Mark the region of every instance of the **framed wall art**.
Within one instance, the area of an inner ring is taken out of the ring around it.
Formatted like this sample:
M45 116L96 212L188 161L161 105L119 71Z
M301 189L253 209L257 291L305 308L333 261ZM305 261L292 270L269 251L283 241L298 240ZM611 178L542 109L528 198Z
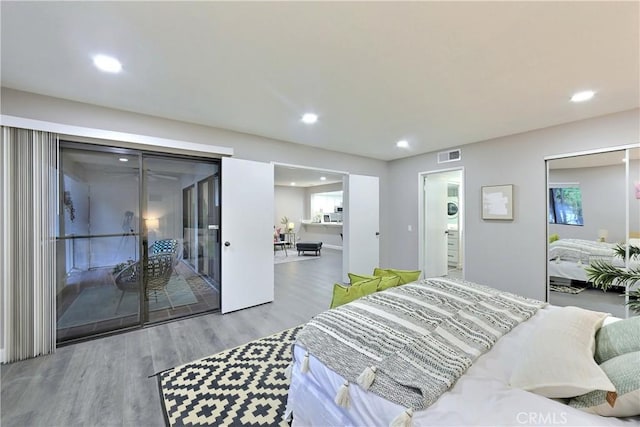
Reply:
M482 219L489 220L513 220L513 185L497 185L493 186L482 186Z

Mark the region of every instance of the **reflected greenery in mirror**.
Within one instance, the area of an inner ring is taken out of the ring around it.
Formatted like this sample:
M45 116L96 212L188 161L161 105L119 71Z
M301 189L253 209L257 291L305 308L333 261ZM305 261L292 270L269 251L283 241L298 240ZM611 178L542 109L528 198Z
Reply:
M585 268L588 279L594 286L605 291L610 287L614 285L623 286L631 286L640 281L640 266L628 269L621 267L617 267L610 262L603 259L599 259L591 262L590 266ZM628 305L631 310L640 313L640 288L626 292L629 297ZM635 246L629 245L629 259L640 259L640 248ZM620 257L624 259L626 256L626 247L618 244L615 250L616 256Z
M580 188L576 187L570 187L566 188L549 188L549 222L556 224L579 225L583 225L582 194Z

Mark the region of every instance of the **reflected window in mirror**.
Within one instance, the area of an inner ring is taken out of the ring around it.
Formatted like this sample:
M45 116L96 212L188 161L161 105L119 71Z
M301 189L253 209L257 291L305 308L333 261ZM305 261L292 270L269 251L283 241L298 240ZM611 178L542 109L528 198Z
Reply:
M570 186L563 186L553 183L549 185L549 223L554 224L577 225L581 226L584 222L582 208L582 194L580 188L574 185Z

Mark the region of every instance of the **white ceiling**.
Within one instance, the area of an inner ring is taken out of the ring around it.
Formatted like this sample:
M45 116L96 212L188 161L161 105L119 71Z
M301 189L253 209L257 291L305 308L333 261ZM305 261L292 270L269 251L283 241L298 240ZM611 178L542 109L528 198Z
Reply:
M291 183L295 183L295 187L309 187L337 183L342 183L344 175L320 170L312 169L291 167L280 165L275 165L274 170L274 184L278 186L292 186ZM321 180L321 176L325 178L325 180Z
M297 143L388 160L634 108L640 107L640 2L120 2L1 2L1 86L119 109L229 129ZM92 67L91 56L97 53L115 54L123 63L124 71L118 75L101 74ZM598 91L594 100L577 105L567 101L573 92L585 89ZM311 127L298 121L302 112L315 111L321 119ZM398 149L394 142L406 138L411 148Z

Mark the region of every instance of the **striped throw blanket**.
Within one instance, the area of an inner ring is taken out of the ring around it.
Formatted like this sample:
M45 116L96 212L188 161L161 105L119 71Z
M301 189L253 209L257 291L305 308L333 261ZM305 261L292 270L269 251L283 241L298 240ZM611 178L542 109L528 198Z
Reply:
M549 260L565 260L579 262L584 264L588 264L595 259L601 259L610 262L615 262L624 267L624 259L616 257L615 249L617 245L610 243L584 240L582 239L560 239L549 244Z
M434 403L440 395L450 388L455 382L478 357L490 349L499 338L537 312L545 303L458 279L442 278L431 278L372 294L353 302L322 313L311 320L298 334L296 343L350 383L358 383L358 377L367 369L375 371L375 378L368 389L388 400L411 409L423 409Z

